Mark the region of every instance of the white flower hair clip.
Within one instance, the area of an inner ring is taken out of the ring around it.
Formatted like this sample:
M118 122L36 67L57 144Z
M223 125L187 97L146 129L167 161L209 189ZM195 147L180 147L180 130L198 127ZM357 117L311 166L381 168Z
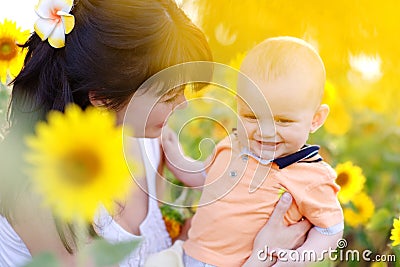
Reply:
M74 27L75 23L75 19L73 15L68 13L71 11L73 4L73 0L39 0L39 3L36 5L35 10L36 13L39 17L34 25L34 30L44 42L47 38L50 45L55 48L60 48L65 46L65 35L70 33Z

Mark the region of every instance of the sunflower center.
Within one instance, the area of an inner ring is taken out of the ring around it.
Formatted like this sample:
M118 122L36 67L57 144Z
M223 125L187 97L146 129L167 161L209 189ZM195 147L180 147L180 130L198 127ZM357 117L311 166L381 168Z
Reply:
M361 205L357 205L356 208L359 214L364 214L364 207Z
M346 173L341 173L337 176L336 181L336 182L339 186L343 186L347 184L349 179L349 175Z
M100 160L96 154L92 151L87 150L75 151L77 152L72 153L66 157L61 165L61 170L63 174L65 180L69 183L74 185L79 186L85 185L93 181L97 176L100 170L101 165Z
M3 61L9 61L15 57L17 55L18 51L17 47L13 39L9 38L0 38L0 60Z

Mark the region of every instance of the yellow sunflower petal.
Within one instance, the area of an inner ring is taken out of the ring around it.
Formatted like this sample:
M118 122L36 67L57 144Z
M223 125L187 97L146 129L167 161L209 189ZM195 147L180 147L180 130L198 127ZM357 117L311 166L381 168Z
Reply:
M1 60L0 63L0 82L4 84L6 83L7 73L7 68L5 64L1 64Z
M393 224L393 230L392 228L391 233L390 240L392 240L393 241L392 246L396 246L400 244L400 216L399 219L394 219Z
M57 25L57 23L56 21L51 19L48 19L38 18L34 25L34 29L37 34L38 34L42 41L46 40L52 33Z
M65 44L65 38L64 27L62 23L58 23L48 38L49 43L52 47L56 48L60 48L64 46Z
M366 225L374 213L375 209L374 203L370 197L366 193L362 192L358 194L351 200L352 206L351 208L344 208L343 213L344 211L344 217L345 221L349 226L356 227L362 225Z
M16 77L19 73L21 70L24 64L24 60L27 52L27 50L21 50L23 51L19 52L20 55L14 60L14 64L10 65L9 69L11 77Z
M6 83L7 77L7 69L5 68L0 67L0 82L4 84Z

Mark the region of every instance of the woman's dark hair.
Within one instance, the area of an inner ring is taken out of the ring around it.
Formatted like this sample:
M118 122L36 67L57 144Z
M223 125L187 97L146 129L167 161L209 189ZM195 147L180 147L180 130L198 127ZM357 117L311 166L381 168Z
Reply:
M67 104L73 102L84 108L91 105L91 98L102 101L108 109L118 110L128 103L131 97L145 80L159 71L173 65L190 61L212 61L211 51L204 35L200 29L194 25L173 0L76 0L71 13L75 18L75 28L66 36L65 47L57 49L50 46L48 41L42 41L35 32L23 46L27 51L24 67L18 76L14 79L9 112L9 130L0 150L0 158L5 157L15 143L23 143L22 137L33 132L37 121L45 120L48 112L52 110L64 111ZM10 214L10 198L3 195L4 188L0 194L0 214ZM0 170L0 176L7 175L10 180L19 170ZM59 226L60 237L64 240L64 230ZM21 161L21 155L7 159Z
M34 33L24 46L28 51L24 68L14 81L9 113L11 126L19 123L28 124L44 119L49 110L64 110L66 104L73 102L84 108L90 105L89 93L98 100L103 100L107 108L118 110L128 103L131 97L142 83L148 78L162 69L179 63L191 61L212 61L211 52L205 37L199 28L195 26L173 0L78 0L71 13L75 16L76 24L71 33L66 36L66 44L64 48L58 49L51 47L47 41L41 41L38 35Z

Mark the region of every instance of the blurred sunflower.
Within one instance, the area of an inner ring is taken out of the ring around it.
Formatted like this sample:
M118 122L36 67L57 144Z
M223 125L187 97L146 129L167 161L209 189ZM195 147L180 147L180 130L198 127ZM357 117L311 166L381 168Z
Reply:
M32 136L27 139L27 144L30 149L25 157L30 166L29 171L35 188L42 196L45 203L52 208L55 214L68 222L79 220L92 221L100 203L108 209L114 209L114 200L121 200L126 194L131 184L130 173L123 152L123 144L122 127L115 127L115 115L90 107L85 112L75 105L71 105L66 108L65 114L57 111L51 112L48 117L48 123L40 122L36 129L36 136Z
M363 192L361 192L352 198L350 207L344 208L344 215L345 221L349 226L356 227L360 225L365 225L373 215L375 210L375 206L373 202L369 196Z
M22 50L17 44L24 44L29 36L29 30L22 31L20 27L17 27L16 22L5 19L0 25L0 82L6 83L7 76L8 72L14 78L20 71L23 65L24 57L25 59L26 50Z
M337 174L336 182L341 188L338 194L338 198L342 203L346 203L353 199L356 194L362 191L366 179L362 172L362 169L351 162L347 160L347 162L339 164L334 168Z
M391 231L391 235L390 240L392 240L393 241L392 246L396 246L400 244L400 216L398 219L394 219L393 222L393 229Z
M229 133L229 131L225 128L223 124L217 123L215 123L213 128L212 129L212 136L217 142L221 140L226 137Z

